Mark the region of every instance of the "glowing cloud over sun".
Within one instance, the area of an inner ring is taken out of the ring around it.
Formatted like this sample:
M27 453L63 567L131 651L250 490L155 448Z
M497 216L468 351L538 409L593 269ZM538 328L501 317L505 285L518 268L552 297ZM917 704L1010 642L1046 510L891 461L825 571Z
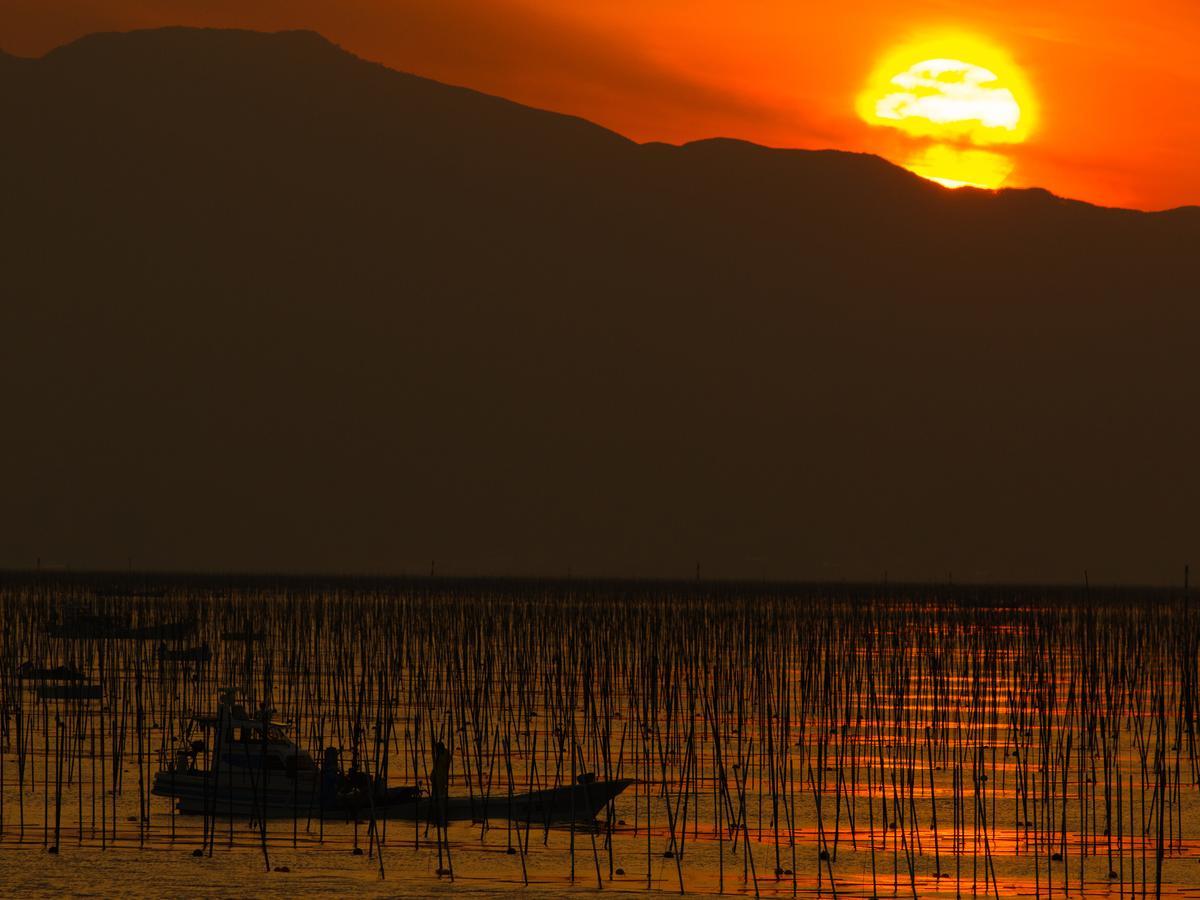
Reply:
M1028 82L1016 64L1001 50L974 36L946 35L939 38L909 43L887 54L876 67L856 104L860 117L870 124L897 128L915 136L967 142L978 145L1021 142L1027 138L1034 120L1033 97Z
M959 131L977 143L991 142L1016 132L1022 112L1011 90L998 86L999 76L987 69L960 60L933 59L917 63L891 79L891 83L901 89L885 95L876 102L874 111L878 120L894 120L899 126L920 133L944 133L947 128Z
M936 38L912 42L890 52L879 62L855 104L860 118L873 126L893 128L922 143L906 167L947 186L999 187L1014 167L1003 155L971 149L1026 141L1035 123L1036 109L1032 91L1022 71L1005 52L978 37L961 34L946 34Z

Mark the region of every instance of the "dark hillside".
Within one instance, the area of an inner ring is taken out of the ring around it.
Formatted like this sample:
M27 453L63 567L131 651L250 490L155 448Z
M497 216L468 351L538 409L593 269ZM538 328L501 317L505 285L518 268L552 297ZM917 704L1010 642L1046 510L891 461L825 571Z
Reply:
M869 155L773 150L728 140L642 147L595 125L364 63L313 34L172 30L89 37L32 62L0 56L0 284L0 397L5 413L0 564L219 569L352 572L428 570L500 573L686 574L789 577L1016 579L1171 580L1200 547L1196 354L1198 210L1151 214L1094 208L1037 191L949 192Z

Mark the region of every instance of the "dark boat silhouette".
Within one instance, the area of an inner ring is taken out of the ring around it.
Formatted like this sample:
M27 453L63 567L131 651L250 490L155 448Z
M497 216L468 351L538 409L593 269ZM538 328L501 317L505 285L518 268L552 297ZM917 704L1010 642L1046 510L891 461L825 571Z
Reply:
M158 648L157 653L160 660L164 661L205 663L211 660L212 652L209 644L205 643L196 647L172 649L161 643Z
M232 642L259 643L264 641L266 636L264 632L247 627L240 631L223 632L221 636L223 641Z
M221 692L216 715L192 720L213 741L198 740L177 751L155 776L152 794L175 798L180 814L255 818L385 818L410 820L475 821L486 817L548 824L589 823L633 781L629 779L597 780L587 774L573 784L516 794L482 797L449 797L437 804L416 786L390 787L365 773L339 771L337 749L329 748L319 768L308 753L288 738L284 723L272 719L269 709L250 715L228 690Z
M47 626L46 632L49 636L69 640L177 640L187 638L196 632L196 623L187 621L133 625L114 616L89 612L85 610L73 610L66 613L61 621Z
M102 685L70 683L52 683L48 684L39 684L36 689L37 696L44 700L100 700L103 696L103 690Z
M86 683L86 676L76 668L64 665L49 668L35 666L32 661L27 661L16 668L16 677L23 681L36 682L35 692L40 699L51 700L60 699L95 700L102 699L103 693L102 686Z
M17 667L16 674L19 679L38 681L82 681L85 677L78 669L65 665L48 668L35 666L32 661L26 661Z

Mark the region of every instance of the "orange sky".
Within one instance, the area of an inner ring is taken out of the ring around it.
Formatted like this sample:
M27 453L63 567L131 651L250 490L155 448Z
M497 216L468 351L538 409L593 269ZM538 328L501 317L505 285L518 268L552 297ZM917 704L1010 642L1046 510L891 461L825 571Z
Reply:
M179 24L278 29L311 28L364 57L401 69L591 119L638 140L682 141L720 135L778 146L872 151L901 162L913 151L900 134L866 125L855 115L854 102L875 62L892 47L926 30L951 28L975 33L1006 49L1029 77L1040 108L1037 128L1024 145L1005 149L1017 162L1009 185L1035 185L1095 203L1155 209L1200 202L1200 0L907 0L864 0L820 4L795 0L6 0L0 7L0 49L31 57L88 32Z

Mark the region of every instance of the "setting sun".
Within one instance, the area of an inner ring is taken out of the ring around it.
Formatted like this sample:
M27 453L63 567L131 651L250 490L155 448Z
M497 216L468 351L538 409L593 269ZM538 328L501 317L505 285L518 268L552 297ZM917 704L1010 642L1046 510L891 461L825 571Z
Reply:
M905 164L911 171L949 187L971 186L995 189L1002 185L1015 166L1005 154L977 148L1020 143L1028 138L1034 122L1034 100L1027 79L1007 54L980 38L964 35L949 35L904 45L888 53L875 68L856 105L859 116L870 125L896 129L914 141L914 149Z

